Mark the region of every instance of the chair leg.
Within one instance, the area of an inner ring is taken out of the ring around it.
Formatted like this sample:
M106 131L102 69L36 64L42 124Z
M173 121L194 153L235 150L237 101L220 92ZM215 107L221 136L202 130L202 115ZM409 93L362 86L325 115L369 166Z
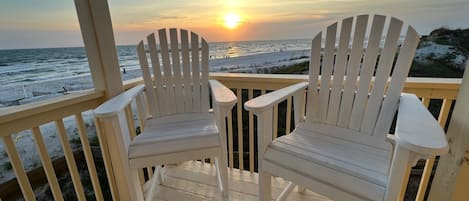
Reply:
M156 173L153 175L157 177L157 184L162 185L164 181L163 172L162 174L163 169L162 165L158 165L158 167L157 165L155 169Z
M263 170L259 170L259 201L271 201L271 174Z
M158 184L159 186L158 179L159 178L155 178L156 174L152 175L152 176L149 181L150 181L150 186L146 193L145 198L146 201L152 200L153 197L155 193L155 189Z
M131 180L133 187L134 185L134 193L138 201L144 201L144 198L142 186L140 182L139 171L137 168L133 168L135 169L131 169L130 171L132 182Z
M225 154L221 154L221 156L215 158L215 164L217 169L217 173L219 178L219 184L221 188L221 193L223 198L229 197L229 185L228 181L227 162L226 156Z
M299 185L297 187L299 193L304 193L306 190L307 189L303 186Z
M408 179L408 175L410 174L411 166L414 163L409 162L415 157L410 151L403 147L397 145L394 151L394 158L393 158L388 179L387 187L384 201L394 201L399 199L402 195L401 191L404 190L404 192L408 182L404 179Z

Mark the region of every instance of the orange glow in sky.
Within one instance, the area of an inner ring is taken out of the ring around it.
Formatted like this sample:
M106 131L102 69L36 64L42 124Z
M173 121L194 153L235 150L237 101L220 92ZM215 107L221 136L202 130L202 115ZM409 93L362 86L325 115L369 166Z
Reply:
M450 28L468 28L467 15L469 8L468 0L382 0L378 1L368 0L293 0L289 1L267 0L175 0L171 1L155 0L107 0L109 5L115 37L117 44L135 44L150 33L162 28L182 28L196 32L210 42L223 41L271 40L282 39L309 39L328 25L346 17L354 16L358 14L378 14L391 15L399 18L415 27L419 34L427 34L434 29L442 26ZM31 3L35 0L23 0L21 1L2 1L0 8L0 49L17 48L30 48L84 46L75 8L73 1L41 0L41 4Z

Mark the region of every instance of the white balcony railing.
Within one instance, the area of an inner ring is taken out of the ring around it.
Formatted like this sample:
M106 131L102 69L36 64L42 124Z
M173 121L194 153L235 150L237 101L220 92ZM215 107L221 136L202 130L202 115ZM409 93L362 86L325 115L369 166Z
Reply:
M0 134L22 195L25 200L35 200L36 196L23 164L27 161L22 160L19 153L13 137L17 135L29 135L24 130L30 130L44 171L54 199L62 201L64 196L55 173L53 163L48 153L50 148L45 146L39 126L52 122L56 125L56 135L60 142L73 183L73 191L79 201L86 200L85 192L69 140L62 120L72 115L80 138L80 142L88 172L88 178L92 184L91 194L94 194L95 200L105 200L104 189L109 189L114 198L117 194L112 169L108 167L111 162L106 147L102 146L105 139L104 132L97 132L104 162L109 181L105 182L99 180L97 170L89 143L89 134L96 131L93 125L85 126L82 113L96 108L102 101L104 96L103 92L90 91L81 92L37 103L2 109L0 117ZM242 106L244 102L257 96L292 84L307 80L307 76L301 75L276 75L254 74L211 73L211 79L216 79L222 82L228 87L235 91L238 98L238 104L228 116L228 141L229 167L248 170L253 174L256 170L255 118L253 114L244 110ZM438 120L443 127L447 124L451 107L458 93L461 79L427 78L408 78L403 91L417 94L426 106L430 106L438 111ZM294 126L291 120L292 110L292 98L275 106L274 136L288 134ZM433 158L426 161L425 166L418 189L416 200L423 200L429 183L430 177L435 161ZM126 89L141 83L141 79L136 79L124 83ZM132 110L127 109L128 121L135 128L139 127L137 121L134 126ZM0 199L10 199L7 194L3 188L0 192ZM147 170L147 174L152 172L151 168ZM144 174L142 174L142 183L145 179Z

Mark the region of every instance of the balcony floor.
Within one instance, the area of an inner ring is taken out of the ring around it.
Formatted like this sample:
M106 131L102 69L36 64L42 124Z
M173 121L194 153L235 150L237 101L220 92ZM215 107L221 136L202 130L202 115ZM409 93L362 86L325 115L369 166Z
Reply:
M155 200L175 201L190 200L196 201L200 200L222 200L218 190L216 176L215 178L216 170L215 166L208 163L194 162L190 161L174 166L170 166L164 169L164 184L157 187L158 188ZM236 169L229 170L231 201L257 201L258 177L257 173L252 174L248 171L243 171ZM302 193L297 192L296 187L290 194L287 199L291 201L331 201L328 198L307 190ZM280 178L274 178L272 181L272 190L274 198L278 196L288 182Z

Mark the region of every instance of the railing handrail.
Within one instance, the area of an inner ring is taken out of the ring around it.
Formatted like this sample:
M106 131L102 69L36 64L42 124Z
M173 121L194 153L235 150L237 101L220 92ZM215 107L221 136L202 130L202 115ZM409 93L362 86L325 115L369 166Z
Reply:
M230 88L237 88L241 86L244 88L251 88L255 89L260 86L256 83L263 83L263 85L268 86L268 90L273 90L285 87L289 85L309 80L307 75L287 74L261 74L239 73L229 73L213 72L209 74L210 79L215 79L220 81ZM456 98L462 79L460 78L441 78L419 77L408 77L405 83L404 90L405 92L414 93L419 96L423 96L431 98L454 99ZM124 82L124 87L126 90L144 82L143 79L140 77L125 81ZM426 91L422 91L422 89L426 89Z
M4 108L0 108L0 129L1 131L0 136L7 136L17 132L37 126L57 119L58 118L75 114L89 109L93 109L99 105L102 101L104 95L103 91L87 90L85 91L75 92L62 96L56 97L49 99L17 106L15 106ZM78 105L82 107L73 107Z

